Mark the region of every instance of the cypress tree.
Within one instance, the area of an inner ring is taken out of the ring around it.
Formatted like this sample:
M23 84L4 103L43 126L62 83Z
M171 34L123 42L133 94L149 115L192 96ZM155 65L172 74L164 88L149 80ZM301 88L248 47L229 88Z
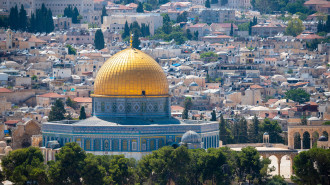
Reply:
M211 114L211 120L209 121L216 121L216 113L214 109Z
M20 9L19 16L19 26L22 31L26 31L27 29L28 22L27 21L27 15L26 10L25 10L23 5L22 4Z
M140 3L139 1L138 6L136 10L138 13L144 13L144 11L143 6L141 2Z
M80 23L80 20L78 20L79 12L76 6L73 11L72 18L72 22L76 24Z
M50 110L48 121L58 121L63 120L65 119L64 115L66 112L65 108L64 110L64 105L62 101L59 99L57 99L54 104L51 108L51 112Z
M134 30L134 31L132 43L132 48L139 49L141 48L139 46L140 44L141 43L139 39L139 34L137 29Z
M33 13L31 13L31 15L29 27L29 32L33 32L32 33L36 32L36 21L35 14Z
M122 34L122 38L124 39L128 36L130 35L130 29L126 20L124 28L124 32Z
M184 110L182 115L182 119L188 119L189 117L188 113L191 108L192 104L191 98L186 98L184 102Z
M194 33L194 39L197 40L198 40L199 33L200 32L196 31Z
M259 121L257 117L255 116L254 116L252 125L251 125L249 133L250 142L252 143L256 143L259 142Z
M52 32L54 29L54 24L52 14L51 9L49 8L46 15L46 30L44 30L48 33Z
M219 139L224 143L222 144L227 144L227 137L226 124L222 114L220 116L219 128L220 132L219 130L220 134L219 132Z
M95 48L99 50L103 49L104 47L105 42L104 41L104 37L102 32L101 29L98 29L95 34L94 45L95 43Z
M146 26L143 22L141 25L141 36L144 37L146 36Z
M192 30L188 29L186 31L186 36L188 40L191 40L193 36L192 37L191 31Z
M105 6L104 5L102 9L101 20L101 24L103 24L103 18L104 16L108 16L108 14L107 14Z
M206 0L205 5L206 8L210 8L210 1L208 0Z
M18 29L19 22L19 18L17 4L16 6L11 8L10 10L9 21L9 25L11 29L16 30Z
M233 36L233 23L231 23L231 25L230 36Z
M248 138L246 137L248 136L247 129L247 122L245 118L243 117L242 117L239 122L239 143L246 143L248 142Z
M86 119L86 115L84 106L82 106L80 110L80 113L79 120Z
M150 28L148 24L146 27L146 36L150 36Z

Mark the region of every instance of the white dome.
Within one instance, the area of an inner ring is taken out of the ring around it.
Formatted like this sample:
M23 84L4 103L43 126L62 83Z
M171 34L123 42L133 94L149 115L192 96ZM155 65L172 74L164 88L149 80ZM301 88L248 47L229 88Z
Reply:
M200 135L195 132L190 130L183 134L181 141L181 142L186 143L199 143L201 142L201 138Z

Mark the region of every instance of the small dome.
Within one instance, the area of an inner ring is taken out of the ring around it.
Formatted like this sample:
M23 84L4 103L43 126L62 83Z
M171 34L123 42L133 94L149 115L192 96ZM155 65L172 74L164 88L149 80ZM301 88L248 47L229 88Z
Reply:
M181 141L184 143L199 143L201 142L201 138L199 134L195 132L190 130L191 131L188 131L184 134L183 135Z
M320 119L316 117L312 117L307 120L312 121L316 121Z
M270 135L268 134L270 133L266 132L262 135Z
M321 135L323 136L319 137L318 141L328 141L328 140L325 136Z
M193 82L188 86L197 86L199 85L195 82Z

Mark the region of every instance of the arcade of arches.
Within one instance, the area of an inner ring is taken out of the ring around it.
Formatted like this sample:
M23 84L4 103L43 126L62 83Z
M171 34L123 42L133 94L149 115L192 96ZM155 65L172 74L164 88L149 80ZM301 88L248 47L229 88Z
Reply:
M300 125L296 126L288 126L288 147L291 149L310 149L317 142L319 137L323 135L328 138L328 134L330 133L330 125ZM329 143L329 138L328 141Z

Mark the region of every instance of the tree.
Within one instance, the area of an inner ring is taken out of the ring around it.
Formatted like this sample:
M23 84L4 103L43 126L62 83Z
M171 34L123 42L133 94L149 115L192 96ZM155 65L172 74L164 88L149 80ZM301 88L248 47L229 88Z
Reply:
M212 51L208 51L210 52L205 52L200 55L200 57L203 61L207 62L216 61L218 60L218 55Z
M209 121L216 121L217 119L215 110L213 110L211 114L211 120Z
M31 13L31 15L29 27L29 32L36 32L36 21L35 14L33 13Z
M80 110L80 113L79 120L86 119L86 115L84 106L82 106Z
M106 169L102 166L98 160L99 158L96 156L92 154L87 154L86 158L84 160L84 164L81 174L83 180L83 184L100 184L98 185L106 184L105 181L106 174Z
M310 94L305 91L306 90L300 89L294 89L287 91L285 94L285 98L290 99L296 102L303 103L308 102L310 99Z
M189 117L188 113L192 106L192 99L190 97L186 97L184 103L184 110L182 115L182 119L189 119Z
M39 148L33 147L28 147L30 148L18 149L13 151L9 153L9 155L4 156L2 160L2 165L3 171L7 179L11 181L16 184L26 184L30 181L30 184L47 184L48 180L46 172L46 167L43 162L44 160L43 155Z
M103 33L102 33L101 29L98 29L95 34L94 45L95 43L95 47L98 51L99 50L103 49L105 44L104 39Z
M301 119L301 125L307 125L307 119L305 111L303 113L303 117Z
M225 145L231 142L232 140L232 134L229 127L228 122L224 119L222 113L220 117L219 128L220 131L219 135L219 139L223 142L223 145Z
M330 183L330 179L328 178L330 174L329 170L330 162L330 150L328 149L316 148L309 149L311 150L301 152L294 158L293 163L294 175L292 178L293 181L299 184L328 184Z
M244 181L248 180L250 185L250 181L255 181L260 182L265 174L261 173L264 171L268 171L267 170L271 160L267 159L260 160L260 156L256 149L253 147L249 146L245 148L242 148L242 150L238 155L238 177ZM266 169L266 170L263 169L267 168ZM260 183L255 183L258 184Z
M18 30L19 28L19 16L17 4L16 6L11 8L10 10L9 19L9 24L10 28L14 30Z
M248 141L248 135L247 130L248 130L247 126L247 122L245 118L243 116L239 121L239 128L238 143L247 143Z
M191 31L192 30L188 29L186 31L186 36L188 40L191 40L193 36L192 37Z
M54 24L53 20L52 13L51 9L49 8L47 12L46 19L47 19L46 24L46 30L45 28L46 33L49 33L53 31L54 29Z
M104 16L108 16L108 14L107 14L105 6L103 6L101 16L101 24L103 24L103 18Z
M279 135L282 133L282 130L280 126L276 120L274 120L270 121L270 120L266 118L260 126L260 128L261 134L267 132L269 135L270 140L268 141L271 143L281 143L283 142L283 138ZM261 137L260 135L259 138Z
M291 35L295 37L300 34L300 33L304 31L305 28L304 27L301 20L297 18L290 20L286 29L286 34Z
M231 25L230 36L233 36L234 31L233 28L233 23L231 23Z
M66 109L65 111L63 103L60 99L57 99L54 104L51 108L51 112L50 110L48 121L60 121L65 119L64 114L66 113Z
M144 11L143 6L141 2L139 2L136 10L138 13L144 13Z
M74 143L66 143L60 150L60 152L55 155L56 161L53 161L49 163L49 175L51 180L53 184L81 184L82 170L83 170L85 165L84 161L86 157L86 154L77 143L73 142Z
M19 14L19 26L22 31L26 31L27 30L28 22L26 10L25 11L24 7L22 3L21 8Z
M188 14L185 10L184 12L178 15L176 22L178 23L183 22L187 22L188 21L187 16L188 18Z
M162 29L165 34L170 34L172 30L172 24L170 20L170 18L168 14L165 14L163 17L163 24Z
M139 35L138 30L135 29L134 32L132 42L132 48L139 49L140 49L140 43L141 43L139 39Z
M211 7L210 4L210 0L206 0L205 5L206 8L210 8Z
M258 143L260 141L259 132L259 121L257 116L255 115L252 121L252 125L250 126L249 133L250 142L253 143Z
M74 109L75 109L79 106L77 106L77 102L73 101L70 97L68 97L65 103L66 103L66 105Z
M122 38L124 39L129 36L130 36L130 29L128 25L128 23L126 20L124 28L124 32L122 34Z
M79 17L79 12L76 6L73 10L72 17L72 23L77 24L81 23L80 22Z
M66 46L68 49L68 54L71 55L76 55L76 49L74 48L69 44L66 45Z
M194 40L198 40L199 36L199 35L198 31L194 31Z

